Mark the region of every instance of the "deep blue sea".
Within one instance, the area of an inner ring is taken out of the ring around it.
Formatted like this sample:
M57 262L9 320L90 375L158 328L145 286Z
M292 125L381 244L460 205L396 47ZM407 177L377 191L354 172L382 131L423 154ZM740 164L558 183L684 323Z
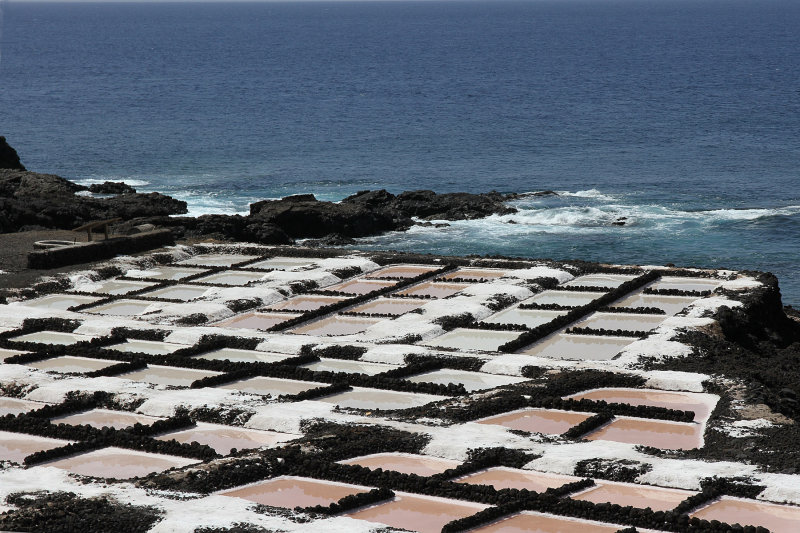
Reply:
M559 197L519 201L520 214L366 239L363 246L441 253L497 253L536 257L768 270L780 276L785 303L800 304L800 2L796 0L581 0L91 4L0 2L0 129L30 169L81 181L126 180L142 191L158 190L189 201L192 213L245 212L250 201L308 191L334 201L361 189L524 192L550 189L563 192ZM611 225L619 217L628 217L626 227Z

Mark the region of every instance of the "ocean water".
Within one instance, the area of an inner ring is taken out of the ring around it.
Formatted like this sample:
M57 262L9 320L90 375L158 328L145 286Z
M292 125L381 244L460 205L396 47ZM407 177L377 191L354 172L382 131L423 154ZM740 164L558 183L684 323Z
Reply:
M334 201L362 189L518 192L556 190L560 196L519 200L518 214L364 239L361 246L439 253L511 254L519 256L767 270L779 275L785 302L800 305L800 6L796 0L592 0L209 3L47 4L0 1L0 129L31 170L55 173L80 182L123 180L143 191L157 190L189 201L192 214L246 212L250 201L306 192ZM628 218L625 226L612 225L620 217Z

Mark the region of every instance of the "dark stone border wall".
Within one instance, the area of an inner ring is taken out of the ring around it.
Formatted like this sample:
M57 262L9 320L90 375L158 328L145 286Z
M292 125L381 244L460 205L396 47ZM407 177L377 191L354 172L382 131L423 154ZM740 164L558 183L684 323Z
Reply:
M87 243L35 251L28 253L28 268L35 269L50 269L80 263L92 262L111 258L119 254L129 254L144 251L169 245L174 245L175 241L171 231L164 229L146 233L123 237L115 237L104 240Z

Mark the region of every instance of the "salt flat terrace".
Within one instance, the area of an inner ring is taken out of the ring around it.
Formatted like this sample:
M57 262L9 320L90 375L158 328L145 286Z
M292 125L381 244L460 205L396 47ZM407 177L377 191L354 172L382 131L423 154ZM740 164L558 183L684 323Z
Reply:
M729 377L681 370L681 363L699 355L689 333L713 335L720 309L742 309L771 290L759 273L507 259L474 259L280 247L197 245L174 247L143 256L116 258L96 270L75 272L39 283L0 306L0 507L0 529L14 529L26 507L61 493L75 493L60 504L68 507L101 496L142 510L139 530L168 531L284 530L369 531L385 527L424 531L666 531L728 531L735 521L747 531L800 532L800 479L777 447L769 461L737 444L741 439L788 435L793 421L736 394L744 385Z

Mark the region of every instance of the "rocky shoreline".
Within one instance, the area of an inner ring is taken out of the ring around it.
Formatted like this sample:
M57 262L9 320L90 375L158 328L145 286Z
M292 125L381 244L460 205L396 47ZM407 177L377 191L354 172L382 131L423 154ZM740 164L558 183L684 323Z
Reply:
M264 200L251 204L249 215L205 215L197 217L184 216L187 212L187 203L157 192L139 193L126 183L108 182L87 187L51 174L42 174L26 170L14 149L0 136L0 233L50 229L71 229L95 220L122 218L116 232L127 234L139 232L141 226L170 228L176 238L210 238L226 241L243 241L261 244L291 244L300 239L320 239L319 244L331 245L351 243L351 239L407 229L419 221L476 219L496 214L511 214L517 211L506 203L520 195L492 192L479 194L465 193L438 193L428 190L407 191L397 195L384 190L361 191L337 203L317 200L312 194L293 195L279 200Z

